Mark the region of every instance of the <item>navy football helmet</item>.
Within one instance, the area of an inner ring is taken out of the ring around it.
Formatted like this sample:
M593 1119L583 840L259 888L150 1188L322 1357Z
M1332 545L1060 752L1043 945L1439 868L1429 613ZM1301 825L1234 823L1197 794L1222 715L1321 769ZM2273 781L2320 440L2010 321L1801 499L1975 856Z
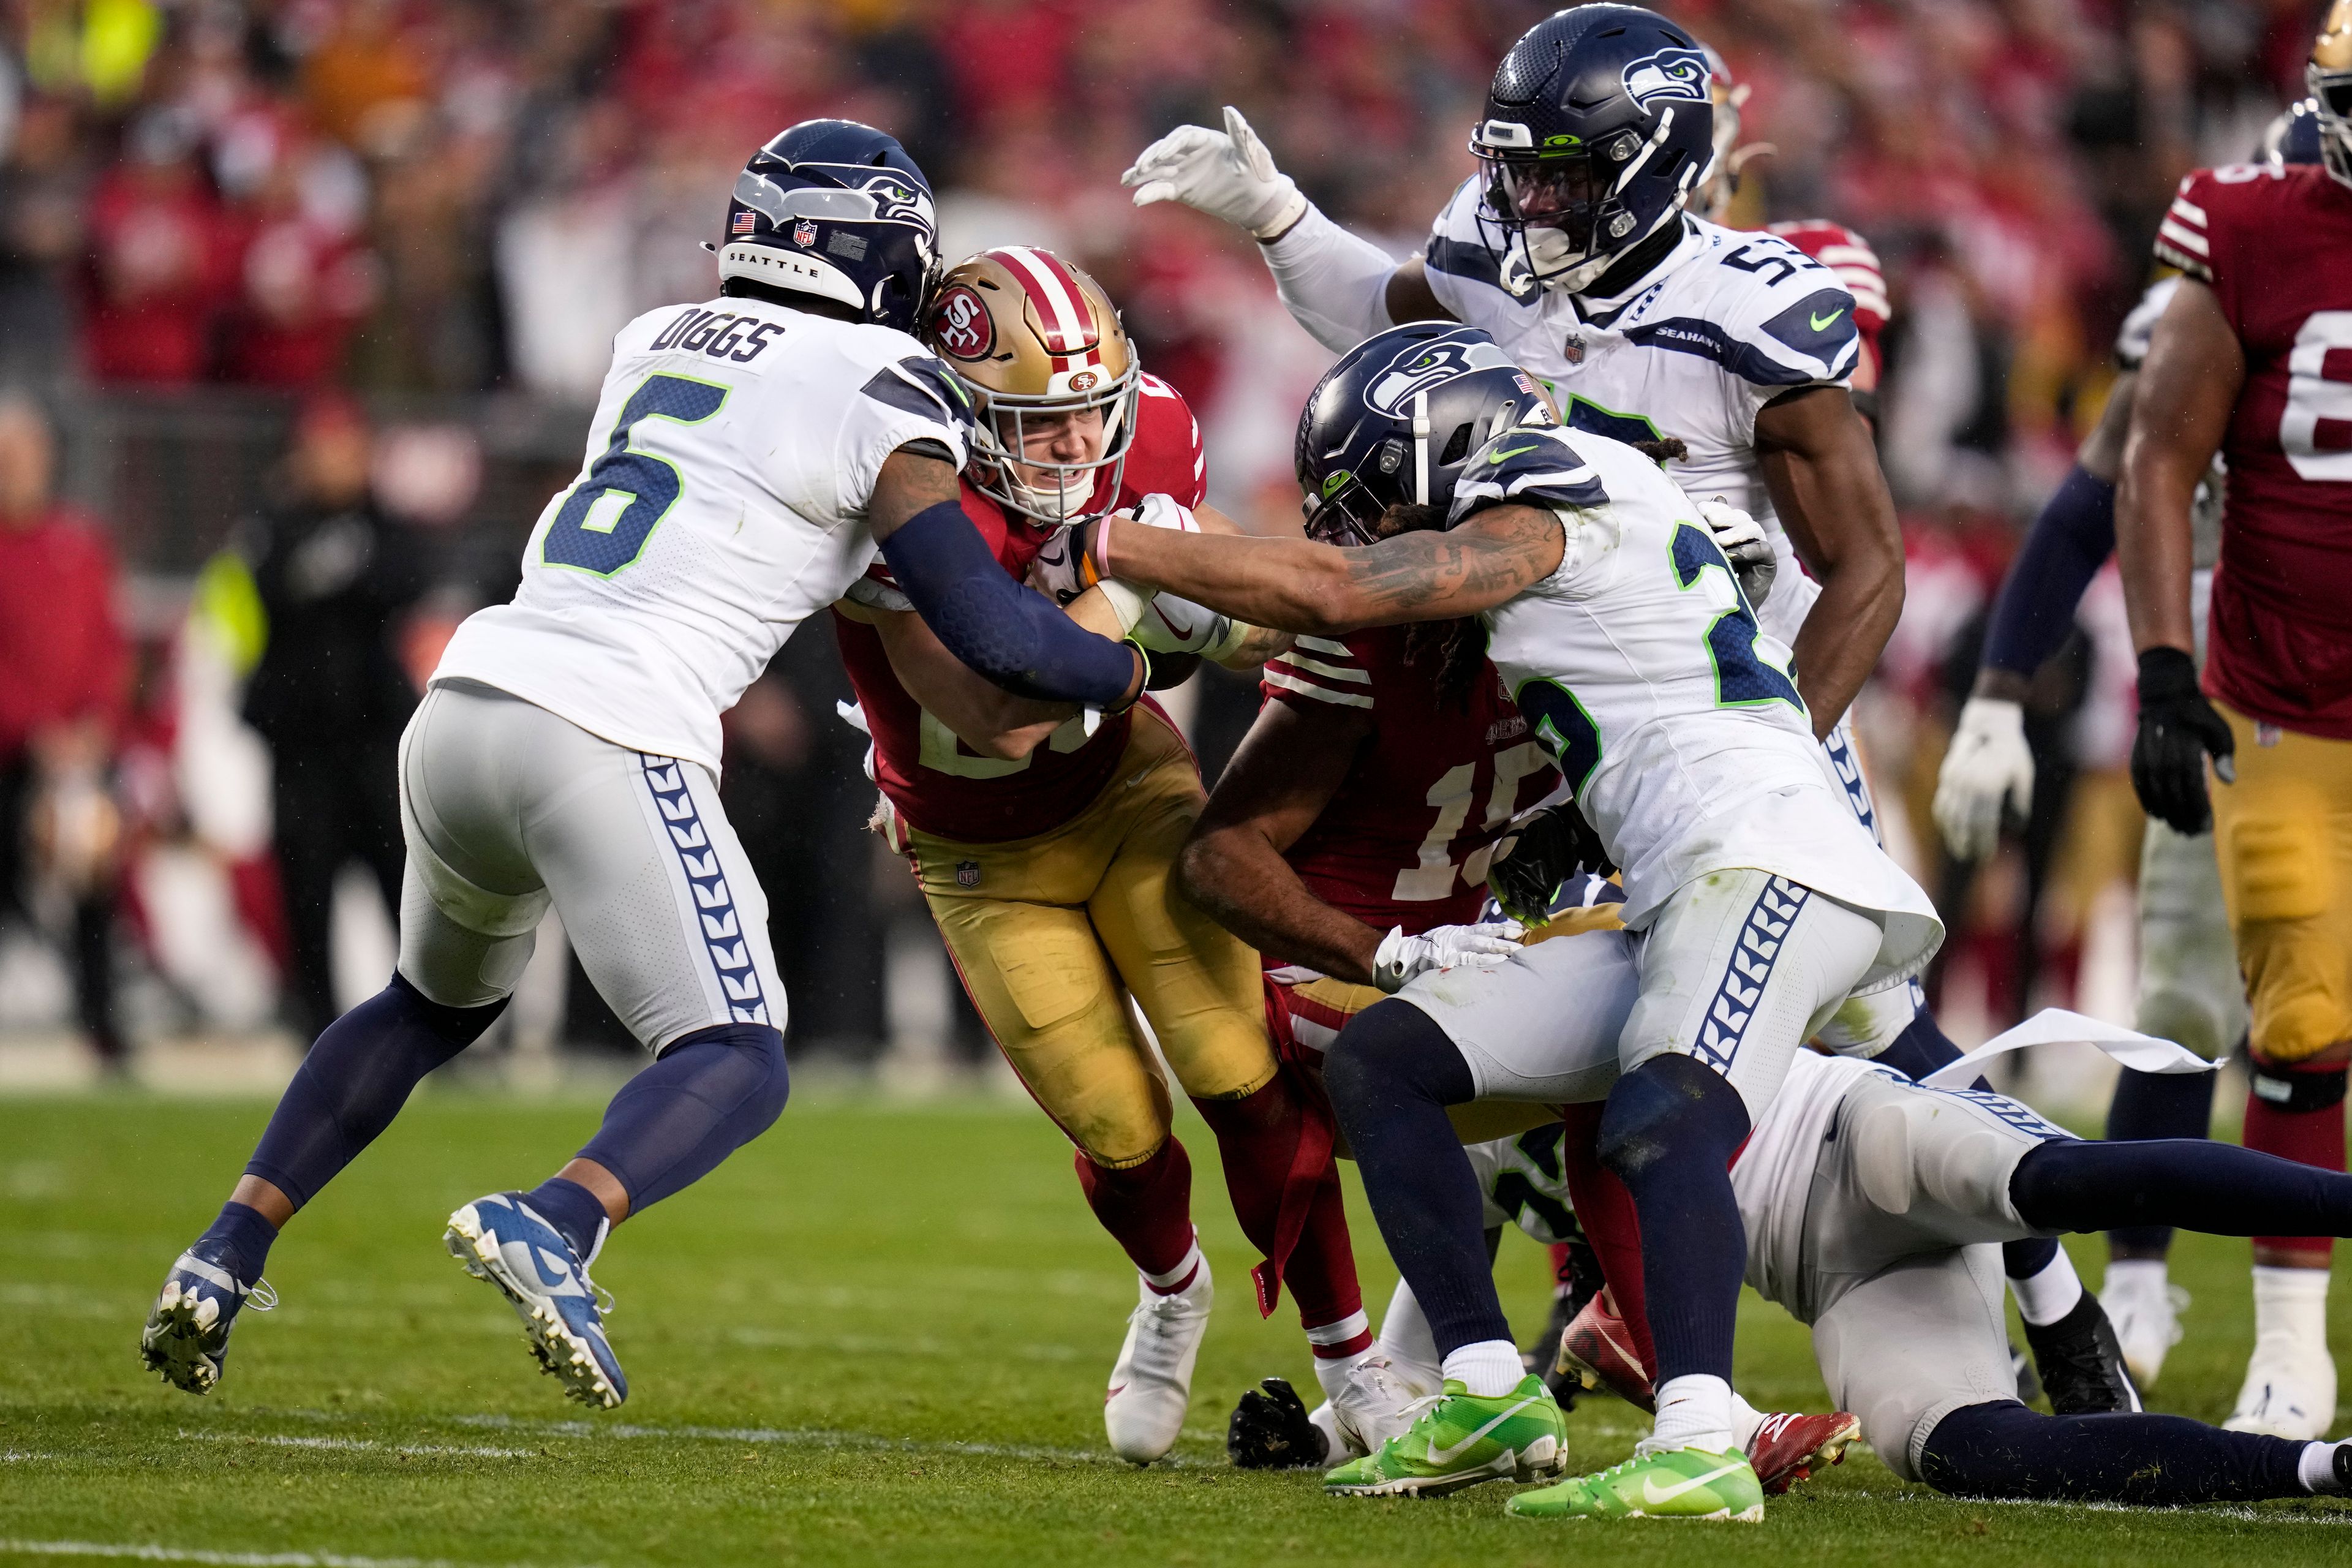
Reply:
M1559 12L1526 33L1501 60L1470 144L1489 182L1479 221L1496 231L1488 244L1499 258L1505 286L1524 298L1540 283L1577 292L1598 279L1614 259L1675 219L1714 160L1712 70L1700 43L1655 12L1633 5L1591 4Z
M1295 444L1295 469L1305 494L1306 531L1310 538L1334 544L1368 544L1379 538L1376 526L1391 507L1404 503L1434 508L1442 518L1450 509L1455 483L1467 461L1497 431L1517 426L1557 426L1553 410L1530 376L1511 362L1487 332L1450 323L1419 322L1391 329L1359 344L1326 373L1303 408Z
M2321 163L2323 160L2322 129L2316 100L2307 98L2294 104L2275 117L2265 130L2257 149L2255 161L2275 167Z
M895 139L871 126L845 120L811 120L782 132L753 154L734 186L719 257L719 278L814 295L853 308L866 322L912 332L939 276L940 257L932 192L922 172Z

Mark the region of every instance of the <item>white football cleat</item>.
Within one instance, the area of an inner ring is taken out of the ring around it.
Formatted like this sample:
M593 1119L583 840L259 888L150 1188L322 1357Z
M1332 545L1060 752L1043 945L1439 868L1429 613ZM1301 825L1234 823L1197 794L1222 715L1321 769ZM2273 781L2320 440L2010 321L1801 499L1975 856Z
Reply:
M1107 1435L1114 1454L1135 1464L1148 1464L1167 1455L1179 1437L1189 1405L1191 1381L1214 1297L1210 1266L1203 1254L1192 1279L1181 1290L1162 1295L1139 1276L1139 1302L1129 1317L1127 1333L1108 1384L1104 1414Z
M1385 1356L1370 1355L1351 1369L1342 1386L1331 1394L1331 1409L1337 1428L1354 1453L1376 1452L1387 1439L1402 1435L1419 1413L1419 1402L1436 1390L1418 1385Z
M2160 1266L2145 1270L2111 1264L2098 1293L2109 1318L2133 1383L2144 1390L2153 1386L2170 1348L2184 1337L2179 1316L2189 1306L2189 1292L2168 1281Z
M2294 1440L2312 1441L2324 1438L2334 1424L2337 1374L2325 1345L2313 1346L2289 1341L2284 1334L2259 1339L2245 1380L2231 1415L2222 1424L2224 1430L2268 1435Z

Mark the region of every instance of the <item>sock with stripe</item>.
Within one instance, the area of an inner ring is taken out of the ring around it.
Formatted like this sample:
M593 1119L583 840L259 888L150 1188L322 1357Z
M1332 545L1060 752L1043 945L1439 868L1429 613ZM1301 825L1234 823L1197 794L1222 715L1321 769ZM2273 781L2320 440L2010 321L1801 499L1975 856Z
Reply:
M1197 1254L1189 1207L1192 1169L1185 1147L1172 1134L1158 1152L1139 1164L1115 1170L1097 1165L1082 1151L1074 1151L1074 1166L1090 1209L1142 1274L1159 1283L1178 1275Z

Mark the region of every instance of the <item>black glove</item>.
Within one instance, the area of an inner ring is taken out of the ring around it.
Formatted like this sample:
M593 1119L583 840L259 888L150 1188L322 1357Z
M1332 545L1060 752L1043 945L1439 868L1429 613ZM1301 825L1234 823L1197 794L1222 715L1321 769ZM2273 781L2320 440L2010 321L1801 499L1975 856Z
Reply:
M2129 765L2134 789L2147 813L2185 835L2201 834L2210 828L2211 816L2205 770L2206 755L2212 755L2215 773L2226 784L2234 780L2234 738L2227 722L2202 694L2191 655L2175 647L2155 647L2139 654L2138 725Z
M1607 875L1616 869L1600 838L1572 800L1536 810L1511 825L1496 841L1487 871L1488 887L1504 914L1532 929L1549 923L1553 898L1570 878L1586 873Z
M1227 1443L1229 1458L1237 1468L1323 1468L1331 1462L1325 1434L1311 1422L1306 1405L1286 1380L1271 1377L1264 1380L1260 1389L1246 1390L1230 1417Z

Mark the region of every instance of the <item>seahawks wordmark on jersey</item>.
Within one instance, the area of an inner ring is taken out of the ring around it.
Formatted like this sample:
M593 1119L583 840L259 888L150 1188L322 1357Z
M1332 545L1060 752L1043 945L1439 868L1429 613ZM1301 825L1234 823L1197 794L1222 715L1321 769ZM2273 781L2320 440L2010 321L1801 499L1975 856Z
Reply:
M1649 458L1607 437L1524 426L1498 435L1467 464L1454 491L1454 520L1501 502L1551 510L1566 535L1561 563L1549 576L1486 614L1490 656L1538 739L1555 755L1580 804L1624 874L1626 925L1642 930L1677 889L1711 871L1743 868L1774 873L1884 920L1885 942L1862 989L1901 977L1926 963L1943 930L1927 897L1879 847L1845 802L1788 669L1788 647L1762 629L1690 498Z
M1761 615L1767 631L1792 642L1820 590L1801 571L1773 511L1754 447L1756 416L1768 402L1799 387L1848 384L1861 353L1853 299L1836 275L1778 236L1736 231L1687 216L1683 240L1625 296L1603 300L1535 287L1511 267L1517 246L1498 259L1479 223L1483 187L1475 177L1465 182L1434 224L1426 257L1429 287L1454 316L1491 334L1517 364L1546 381L1568 426L1628 442L1666 436L1684 441L1688 452L1671 470L1685 490L1743 508L1765 524L1781 563L1774 591Z
M580 477L547 504L524 551L521 585L511 602L474 614L452 638L434 679L468 678L521 697L601 737L634 750L720 767L720 719L805 616L839 598L877 555L865 516L882 462L898 447L928 437L963 460L969 407L944 367L908 334L879 326L848 323L757 300L727 298L648 312L618 332Z

